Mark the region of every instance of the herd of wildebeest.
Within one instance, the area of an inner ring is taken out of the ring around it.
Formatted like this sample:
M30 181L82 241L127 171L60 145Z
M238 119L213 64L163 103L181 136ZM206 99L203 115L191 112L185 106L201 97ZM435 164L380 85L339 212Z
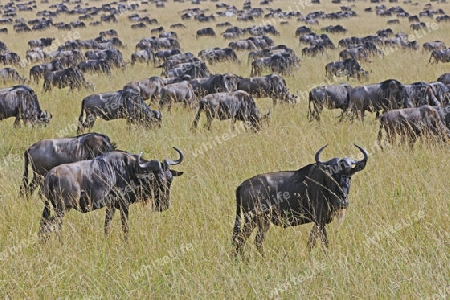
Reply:
M24 152L24 171L20 195L29 198L38 187L45 200L40 229L43 239L52 231L60 232L64 215L71 208L84 213L106 207L105 234L109 232L112 217L116 209L120 211L123 231L127 237L129 204L150 201L157 212L167 210L170 203L170 189L173 178L184 174L170 168L183 162L185 154L177 148L179 159L147 160L138 155L118 150L106 134L84 133L85 129L91 130L96 119L126 119L128 124L139 124L155 130L162 125L162 109L180 103L189 108L199 108L191 127L194 131L202 112L206 113L208 131L213 119L245 122L254 132L262 130L262 121L270 118L270 111L263 115L257 107L254 98L271 97L275 105L280 102L295 105L298 97L289 91L284 78L300 67L301 60L294 50L284 45L275 45L270 35L279 36L280 32L271 24L240 28L227 21L215 24L222 38L231 40L226 48L204 49L196 56L190 52L182 52L176 31L164 31L163 26L152 28L149 37L138 41L129 61L125 61L120 50L123 45L116 30L101 31L97 38L89 40L71 40L49 52L54 38L45 37L27 42L30 48L26 53L26 62L35 64L29 69L29 79L22 78L13 68L0 69L0 77L21 83L0 91L0 119L15 117L14 127L20 126L21 119L27 125L48 125L53 115L41 109L36 93L24 83L28 81L39 83L43 78L43 92L50 92L54 87L94 91L95 85L85 79L84 72L99 72L109 76L125 68L133 68L136 63L145 63L151 68L162 68L161 76L133 80L118 91L89 95L81 101L77 137L40 140ZM313 247L317 238L328 245L326 226L340 210L347 208L351 177L366 167L368 153L364 148L355 145L363 154L362 160L332 158L324 163L319 157L325 146L316 153L315 162L297 170L261 174L246 180L236 190L237 211L233 234L233 242L239 254L254 228L259 227L255 242L261 254L265 235L271 224L285 227L314 222L308 245ZM319 120L323 108L342 110L341 119L364 119L364 111L376 112L380 122L378 144L393 143L396 135L400 135L402 143L408 138L411 148L418 137L423 136L446 140L450 138L450 116L449 95L450 73L445 73L432 83L419 82L406 85L391 78L379 83L353 87L347 83L315 87L309 92L309 121ZM339 77L366 82L371 74L360 65L372 56L383 57L384 46L416 52L421 46L404 32L395 33L389 28L380 29L372 35L361 37L352 36L340 39L336 47L328 34L348 32L341 24L314 30L305 25L317 25L321 19L335 20L357 17L351 6L341 6L338 12L313 11L304 16L300 11L285 11L274 7L271 0L263 0L259 9L246 0L242 9L223 3L216 3L217 12L207 15L199 0L194 0L193 4L201 6L181 11L181 20L196 20L200 24L216 22L216 18L251 22L266 18L277 18L281 27L295 20L305 23L293 32L301 44L308 44L301 51L302 59L311 59L331 49L341 48L339 59L323 66L327 80ZM68 29L117 22L125 15L132 23L131 28L146 28L159 23L156 19L141 15L147 8L164 9L165 1L141 1L132 4L124 3L103 4L99 7L79 1L50 4L47 10L36 12L39 18L27 21L17 15L22 11L35 11L35 0L24 4L14 1L0 6L3 14L0 24L13 24L13 30L44 32L49 28ZM420 15L411 15L398 5L389 8L375 0L371 0L371 6L363 11L390 18L387 24L398 24L401 19L410 21L412 30L423 30L428 27L420 18L436 18L436 22L444 25L450 18L436 3L425 5ZM237 52L248 51L249 79L232 73L212 74L206 66L225 61L242 65ZM450 51L441 40L423 43L422 50L430 52L430 63L450 62ZM21 62L20 56L0 41L0 63L16 65ZM196 31L196 39L213 38L217 34L211 26ZM60 15L78 16L78 21L53 23L52 17ZM174 23L169 27L174 30L185 28L184 23ZM33 179L28 183L28 166L32 167ZM310 4L320 6L320 0L314 0ZM150 105L159 105L159 110L150 109ZM384 131L387 136L386 142L381 138ZM9 32L5 26L0 32ZM42 0L40 6L49 2Z

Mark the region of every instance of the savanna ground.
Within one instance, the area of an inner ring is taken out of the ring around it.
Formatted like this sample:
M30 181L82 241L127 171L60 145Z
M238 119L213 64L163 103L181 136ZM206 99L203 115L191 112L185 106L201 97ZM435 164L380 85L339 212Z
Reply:
M443 299L450 296L449 242L450 238L448 171L450 167L448 145L419 142L412 150L394 145L382 153L376 145L378 122L373 114L369 114L364 125L359 122L337 122L338 112L325 111L321 123L308 123L307 118L307 100L303 97L311 88L324 82L324 67L327 62L338 59L338 49L322 57L304 58L299 69L286 79L289 89L300 96L296 107L284 104L273 107L271 99L257 99L258 106L264 113L272 107L272 122L259 133L245 132L240 127L231 135L229 121L214 121L211 133L200 127L194 135L189 130L195 113L177 105L170 114L163 110L163 128L151 131L136 127L127 128L124 120L95 122L94 130L108 135L123 149L133 153L144 152L144 157L150 159L177 158L173 145L185 152L185 161L174 169L185 172L183 176L174 179L171 196L171 209L158 214L141 205L131 206L129 244L124 243L119 214L114 217L112 234L106 239L103 234L105 209L86 214L70 211L64 219L62 243L55 237L45 244L36 239L43 205L37 194L29 201L17 197L23 168L22 154L26 148L40 139L75 135L81 100L91 92L56 90L43 94L41 84L28 83L37 92L42 108L53 112L49 127L13 129L11 119L1 121L0 166L0 294L8 299L29 298L63 298L240 299L364 298ZM245 250L249 262L237 261L232 256L231 236L235 213L235 189L243 180L260 173L279 170L294 170L313 161L315 152L325 144L330 144L323 154L323 159L346 156L359 157L353 142L363 146L371 153L365 170L354 176L350 196L350 205L343 223L335 221L329 225L330 248L325 253L319 246L309 253L306 244L312 225L284 229L271 226L265 244L266 258L257 255L252 236ZM449 70L448 64L428 65L429 53L396 50L362 65L370 72L370 83L394 78L404 83L419 81L435 81L439 75ZM197 54L200 50L217 46L224 47L229 43L220 37L195 39L195 31L201 28L216 25L181 20L178 12L193 4L168 2L165 9L157 9L151 4L142 6L168 30L171 23L183 22L188 28L176 30L183 50ZM358 17L338 21L322 20L315 30L338 23L349 29L348 34L330 34L335 44L344 36L364 36L386 27L387 17L378 17L374 13L364 13L363 8L376 5L359 1L354 3ZM140 64L115 71L112 76L85 75L94 84L96 93L118 90L129 81L161 74L159 69ZM119 23L74 30L82 40L96 37L99 31L115 28L127 47L121 50L127 61L140 38L151 36L149 29L132 30L126 14L119 17ZM62 43L68 32L49 30L42 33L13 34L9 24L10 33L0 37L11 49L24 57L28 40L51 35ZM304 24L293 19L281 26L278 19L267 19L282 33L273 38L277 44L288 44L299 56L302 46L294 36L295 29ZM304 6L293 2L275 0L271 6L306 13L313 10L338 11L339 5L329 4ZM208 67L214 73L231 72L247 77L251 69L246 63L246 52L241 52L242 64L222 63ZM448 33L450 25L442 23L435 29L417 34L418 43L441 39L450 45ZM401 19L401 24L390 27L396 32L403 31L413 34L406 19ZM236 22L234 18L217 17L217 22L230 21L234 26L247 27L253 23ZM419 13L425 1L418 5L400 4L412 14ZM215 11L215 2L202 2L201 7ZM433 7L450 12L450 5L433 3ZM74 18L61 14L53 22L68 21ZM27 19L35 18L35 11L20 14ZM18 70L23 76L28 74L28 66ZM226 2L241 8L242 1ZM88 4L98 6L104 2L93 1ZM38 4L40 10L48 9L47 5ZM261 26L263 19L257 19L254 23ZM421 18L426 22L435 22L430 18Z

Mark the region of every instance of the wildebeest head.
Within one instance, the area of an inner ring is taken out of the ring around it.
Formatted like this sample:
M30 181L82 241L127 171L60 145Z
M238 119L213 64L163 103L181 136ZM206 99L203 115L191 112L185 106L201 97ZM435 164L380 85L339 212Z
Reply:
M363 153L364 157L362 160L355 160L351 158L334 158L322 163L320 156L321 153L327 145L319 149L315 156L316 163L319 167L320 172L314 171L311 175L311 180L321 186L321 194L327 199L329 204L333 207L335 211L339 209L344 209L348 207L348 196L350 188L351 176L365 168L368 158L368 154L366 150L355 144L356 147Z
M52 114L47 111L43 112L44 111L41 111L38 116L37 121L38 124L43 125L47 125L50 121L52 117Z
M389 79L380 83L380 87L378 91L379 95L382 100L385 107L395 109L402 105L406 100L407 95L403 86L399 81L393 79Z
M137 162L138 166L138 178L147 179L147 184L142 185L143 190L143 194L149 196L153 193L154 197L154 205L156 210L161 211L167 210L170 206L170 188L174 176L180 176L184 173L169 169L173 165L178 165L183 161L184 157L183 153L178 148L174 147L174 149L178 152L180 156L178 160L164 159L162 163L156 160L154 160L143 163L141 161L142 152L139 154ZM154 174L154 180L148 180L150 172Z

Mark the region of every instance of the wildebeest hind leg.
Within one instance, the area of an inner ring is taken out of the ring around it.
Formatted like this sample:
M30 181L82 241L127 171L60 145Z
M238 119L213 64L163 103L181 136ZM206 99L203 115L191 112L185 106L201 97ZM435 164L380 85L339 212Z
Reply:
M246 241L250 236L256 226L256 223L252 220L245 218L244 225L244 226L241 233L236 235L234 241L235 239L236 250L236 254L240 254L243 255L243 251Z
M316 239L320 229L319 225L315 224L312 229L308 242L308 247L309 251L311 251L313 247L314 247L316 243Z
M255 238L255 244L260 255L264 257L263 248L263 243L265 239L267 231L269 230L270 226L270 220L269 220L266 218L261 218L258 222L258 230L257 234Z
M104 230L105 232L105 236L109 235L109 234L111 230L111 222L115 212L115 208L111 205L108 205L106 209L106 214Z

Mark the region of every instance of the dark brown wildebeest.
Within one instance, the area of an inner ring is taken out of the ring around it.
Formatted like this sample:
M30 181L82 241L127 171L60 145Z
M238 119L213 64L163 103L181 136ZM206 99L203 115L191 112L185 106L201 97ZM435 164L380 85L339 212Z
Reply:
M99 118L106 120L106 121L114 119L126 119L128 124L140 124L149 128L156 124L161 127L162 117L160 111L151 110L143 100L139 93L136 90L129 88L115 92L99 94L94 94L86 97L82 100L81 109L77 131L78 135L84 132L85 128L91 129L94 125L96 119Z
M148 203L153 197L155 210L161 212L170 208L170 190L173 178L177 176L181 176L184 172L178 172L170 169L172 165L178 165L183 161L184 155L180 150L174 147L180 156L178 160L165 159L161 162L157 160L148 161L141 158L142 154L136 155L121 151L108 152L91 160L84 160L69 164L60 165L50 170L44 178L43 191L46 199L40 226L40 234L42 238L46 239L54 227L59 234L62 229L62 220L66 212L73 209L86 213L106 206L105 231L106 236L110 232L112 219L116 209L120 210L123 231L126 240L129 231L128 224L129 205L138 202ZM52 205L55 213L54 217L50 217L50 202Z
M207 27L209 28L204 28L197 30L196 34L196 38L204 36L214 36L215 38L216 34L212 27Z
M258 98L265 97L271 97L275 105L278 100L288 103L295 104L297 96L293 94L291 94L287 87L286 82L284 78L277 74L270 74L263 77L238 78L237 87L238 90L243 90L247 92L253 96Z
M349 204L348 197L350 190L351 177L356 173L364 169L368 160L368 152L361 147L355 145L364 155L363 160L356 160L349 158L334 158L324 162L320 160L320 154L326 146L322 147L315 155L315 163L307 165L295 171L285 171L262 174L253 177L242 182L236 190L236 214L232 238L233 244L236 248L236 254L242 254L245 243L255 228L258 227L255 243L259 253L263 256L263 242L271 224L285 228L291 226L296 226L313 222L314 226L309 237L308 246L310 250L315 246L317 236L327 248L328 242L326 224L330 223L336 214L347 208ZM244 225L241 231L241 213L244 217Z
M69 68L60 70L53 71L49 71L44 74L44 78L43 91L46 92L52 90L52 86L56 86L60 89L69 86L70 90L72 90L75 88L80 89L81 87L88 88L93 90L93 84L86 81L84 75L78 68L70 67Z
M48 124L52 118L51 114L42 111L35 92L29 87L24 85L18 85L8 88L0 89L0 120L6 119L11 117L15 117L14 127L20 127L20 120L22 119L25 125L31 124L32 126L37 125Z
M20 188L20 195L29 198L40 183L42 183L43 178L48 171L61 164L71 163L82 160L87 160L92 159L104 153L115 150L115 144L110 142L110 138L106 135L95 133L90 133L74 137L70 138L45 139L35 143L24 152L24 170L22 184ZM31 183L28 185L28 170L30 163L32 167L33 177Z
M258 109L252 96L246 92L241 90L238 90L231 93L220 93L210 94L204 97L200 102L198 111L194 119L192 127L193 131L196 128L202 111L204 111L207 118L206 127L211 131L211 124L213 119L225 120L226 119L231 119L233 127L234 128L236 121L239 120L245 122L249 122L253 130L257 131L261 129L261 121L265 119L269 120L270 116L270 112L266 115L263 116Z
M322 111L324 106L330 109L342 109L341 121L343 117L343 112L347 109L350 92L352 88L350 84L344 83L342 84L327 86L321 86L313 88L309 93L308 116L309 121L320 120L320 114ZM312 103L313 108L314 109L310 108Z
M377 139L377 143L383 151L383 146L386 142L382 143L382 136L383 128L386 132L385 140L391 145L395 142L396 135L400 135L402 145L407 138L411 149L412 148L417 139L421 136L431 137L432 136L436 137L440 140L446 141L450 139L450 131L448 127L450 124L450 106L441 107L424 105L423 106L417 107L393 110L384 113L380 118L380 127Z
M345 110L364 122L364 111L376 112L377 118L382 110L383 112L394 109L413 106L409 98L403 85L398 81L391 78L380 83L354 87L349 93L348 108Z

